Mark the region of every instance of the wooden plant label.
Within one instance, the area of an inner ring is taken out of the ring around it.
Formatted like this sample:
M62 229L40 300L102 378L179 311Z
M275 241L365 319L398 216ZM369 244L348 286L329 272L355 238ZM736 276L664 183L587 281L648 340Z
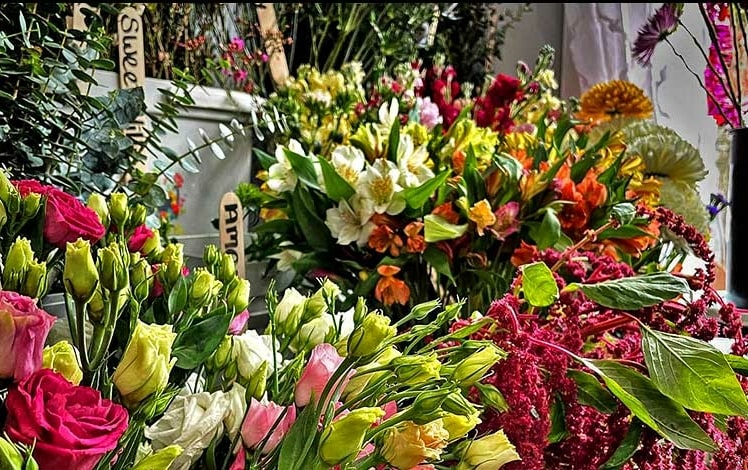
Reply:
M219 222L220 250L224 253L231 255L235 262L237 273L240 278L246 279L245 274L244 239L244 224L243 209L241 203L235 193L231 192L226 192L221 199L219 209Z
M283 35L278 26L273 3L259 3L256 8L259 25L265 48L269 57L268 63L273 81L276 85L281 85L289 78L289 71L283 44Z
M141 10L131 5L122 9L118 17L118 35L119 61L118 65L119 75L119 86L123 89L141 87L145 86L145 66L143 22ZM128 128L124 133L136 142L143 142L146 138L146 116L139 116Z

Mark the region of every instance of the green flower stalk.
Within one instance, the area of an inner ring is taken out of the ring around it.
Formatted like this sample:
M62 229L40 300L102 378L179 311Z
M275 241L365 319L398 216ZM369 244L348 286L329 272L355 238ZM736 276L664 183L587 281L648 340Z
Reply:
M76 302L84 304L90 300L94 293L99 283L99 275L92 256L90 243L84 239L79 239L74 242L67 242L65 261L63 272L63 283L67 291Z
M348 339L348 354L352 357L359 357L371 355L379 351L385 341L393 337L397 334L397 329L390 325L390 318L379 314L368 314L356 327Z

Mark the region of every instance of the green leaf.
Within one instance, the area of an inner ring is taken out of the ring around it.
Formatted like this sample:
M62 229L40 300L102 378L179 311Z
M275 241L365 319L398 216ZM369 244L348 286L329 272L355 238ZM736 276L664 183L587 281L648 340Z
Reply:
M397 162L397 154L399 145L400 135L400 125L399 116L396 116L393 122L389 135L387 155L388 159L393 162Z
M253 151L258 161L263 169L268 170L272 164L277 163L276 159L273 155L269 154L261 149L257 147L253 147Z
M687 281L665 272L658 272L651 274L643 275L605 281L594 284L570 283L564 290L569 291L580 289L591 300L605 307L622 310L635 310L659 304L664 301L673 299L690 291Z
M449 176L450 171L445 171L424 182L421 185L404 189L401 193L403 198L408 206L413 209L420 209L438 189L442 186Z
M332 240L332 236L324 221L317 215L315 205L307 189L298 184L292 194L292 198L295 218L303 234L310 246L316 249L321 250L327 249Z
M317 429L317 423L319 418L315 412L315 406L306 406L297 417L296 420L282 441L279 454L278 468L293 470L301 470L311 448L318 433L308 431Z
M561 236L561 226L555 210L547 209L540 224L530 228L530 235L536 243L538 249L542 250L554 246Z
M187 281L185 277L180 276L170 293L167 301L168 309L170 316L173 317L179 314L183 309L187 303L188 291Z
M636 214L636 209L633 204L626 202L628 203L622 203L616 204L613 208L611 212L611 216L623 225L631 223Z
M526 264L521 267L522 271L522 290L527 301L534 307L545 307L550 305L558 298L559 292L554 276L549 267L543 262L533 262L535 263Z
M296 153L287 148L283 148L284 152L293 170L296 174L300 181L309 187L315 189L320 189L317 180L317 176L312 159L310 157Z
M448 222L443 218L434 214L428 214L424 216L424 238L427 243L434 243L439 241L455 239L463 235L467 230L468 224L455 225Z
M219 308L213 313L201 318L176 336L171 355L177 359L176 366L187 370L196 368L201 364L216 350L226 334L232 318L231 311L224 308Z
M690 337L655 331L642 324L642 348L651 379L660 391L688 409L716 414L748 416L748 402L741 386L723 353L708 343Z
M605 230L598 235L598 240L613 239L626 239L644 236L653 237L651 233L647 232L641 228L634 225L625 225L618 227Z
M567 372L567 375L575 381L577 386L577 398L580 404L593 407L602 413L609 414L615 412L618 407L618 402L614 396L606 389L601 384L595 376L586 372L572 369Z
M551 428L547 438L549 443L553 444L561 441L567 437L569 433L566 429L565 422L565 409L564 404L560 396L557 394L550 410Z
M424 251L423 256L427 263L434 267L437 272L445 276L450 280L452 284L455 284L455 280L452 273L448 257L446 253L432 245L431 245Z
M333 200L337 202L343 199L348 199L355 194L355 190L349 183L349 182L339 175L331 163L324 158L319 158L318 160L321 168L325 186L326 194Z
M748 375L748 359L743 357L732 354L726 354L725 358L730 366L738 373L742 375Z
M634 418L630 424L626 434L616 450L610 458L600 468L600 470L618 470L631 459L638 449L641 439L642 432L644 427L640 421Z
M636 417L663 437L671 441L677 448L710 451L717 450L716 444L696 422L694 422L682 406L670 398L661 393L649 378L613 360L592 360L580 358L583 363L604 380L608 388Z

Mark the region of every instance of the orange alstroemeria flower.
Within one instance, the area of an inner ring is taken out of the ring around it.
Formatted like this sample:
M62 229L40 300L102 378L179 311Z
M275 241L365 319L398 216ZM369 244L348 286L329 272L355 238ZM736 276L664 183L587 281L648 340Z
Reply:
M400 267L389 265L382 265L377 268L377 271L381 276L375 288L375 298L380 302L386 306L390 306L396 303L406 305L410 296L410 290L407 284L403 280L393 277L400 272Z
M538 252L537 246L529 244L522 240L520 247L516 248L511 257L510 260L513 266L518 267L523 265L529 263Z
M400 250L404 244L402 238L398 235L387 225L380 225L373 229L369 237L368 243L369 247L380 253L384 253L388 251L392 257L396 257L400 255Z
M406 246L406 250L410 253L423 253L427 246L424 237L421 233L424 226L423 222L417 221L413 221L406 226L403 231L407 237Z
M463 172L465 160L466 157L463 151L457 149L452 156L452 165L455 173L460 174Z
M455 211L453 207L452 202L446 202L432 209L432 214L437 215L441 217L448 222L452 224L457 224L459 221L459 214Z

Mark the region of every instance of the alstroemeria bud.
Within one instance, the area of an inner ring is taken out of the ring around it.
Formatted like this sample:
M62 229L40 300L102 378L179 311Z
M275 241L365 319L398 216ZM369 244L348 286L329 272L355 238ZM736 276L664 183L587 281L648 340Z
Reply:
M250 299L250 284L249 280L235 277L228 286L227 301L228 305L233 308L235 312L242 312L248 307Z
M220 262L221 258L221 253L216 245L212 244L207 244L204 248L203 256L203 260L206 266L212 267L216 265Z
M248 402L253 398L259 400L264 396L267 382L270 364L265 360L250 377L246 389L246 398Z
M83 373L79 364L78 353L74 346L67 341L62 340L53 345L45 347L43 353L42 367L54 370L64 376L67 380L75 385L79 385L83 377Z
M399 383L406 385L416 385L434 379L440 378L439 370L440 372L441 363L438 359L435 352L427 356L419 355L412 355L400 356L392 359L391 364L394 368L394 372L397 377Z
M179 278L182 274L182 269L184 265L184 258L183 251L184 245L181 243L169 243L163 250L161 254L161 266L159 270L159 274L169 286L172 286Z
M366 316L351 334L348 340L348 355L352 357L360 357L369 355L378 352L384 341L393 337L397 334L397 329L390 325L390 318L383 315L373 313Z
M144 224L147 217L147 209L144 205L140 204L136 204L131 210L128 218L126 228L131 229Z
M124 229L129 217L129 205L128 196L124 193L117 192L111 194L109 197L109 211L112 223L116 225L120 229Z
M31 219L35 217L39 211L41 204L42 196L37 193L30 193L22 198L21 205L21 213L23 218L27 220Z
M329 466L335 466L358 455L364 444L364 439L367 432L385 413L380 407L363 407L354 410L329 424L323 431L321 436L318 454L321 460Z
M39 262L32 260L28 262L26 277L24 281L21 293L32 298L41 298L45 293L47 286L47 271L46 262Z
M109 227L110 221L110 217L109 208L106 201L105 197L98 193L92 193L89 197L87 201L87 206L95 212L99 218L100 221L105 228Z
M220 264L218 274L218 278L224 282L228 282L236 276L236 266L232 256L226 253L221 255Z
M494 346L489 345L474 353L461 361L456 366L450 378L462 386L469 386L480 380L496 362L505 357L505 353Z
M119 391L124 404L132 409L152 393L163 390L168 383L170 372L176 360L171 360L171 349L176 336L172 331L172 325L147 324L138 320L129 342L119 363L112 377L112 381Z
M223 285L204 267L200 267L195 269L192 286L190 290L189 297L192 304L199 308L205 305L214 297L219 293Z
M304 311L307 298L300 293L295 288L291 287L286 289L282 298L278 303L274 313L273 322L277 329L278 334L293 335L297 330Z
M0 436L0 468L4 470L24 470L24 457L21 453L18 447L4 438Z
M461 456L460 462L455 470L481 470L502 468L505 464L521 459L514 446L508 439L503 430L494 433L475 440L466 441L457 446L456 453Z
M98 250L98 257L100 276L100 280L103 287L113 292L119 291L129 285L129 275L122 257L122 251L118 245L113 243L103 248Z
M66 249L65 262L63 272L63 283L67 291L77 302L84 303L88 302L94 293L99 282L99 276L91 252L91 247L89 241L78 238L75 242L67 242Z
M479 417L479 413L476 413L469 415L448 414L441 419L444 427L449 433L449 441L454 441L464 436L482 422Z
M34 254L29 240L19 236L11 245L8 252L3 272L2 286L4 290L20 291L24 283L28 269L28 265L34 258Z
M146 300L150 294L153 284L153 272L150 264L145 258L141 258L131 265L131 273L130 280L133 294L138 300Z

